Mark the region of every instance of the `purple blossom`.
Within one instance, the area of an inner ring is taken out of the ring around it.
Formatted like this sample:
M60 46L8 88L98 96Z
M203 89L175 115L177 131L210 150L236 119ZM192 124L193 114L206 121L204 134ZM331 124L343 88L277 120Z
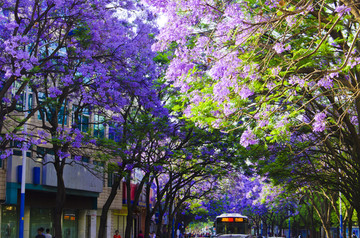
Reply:
M342 6L338 6L335 8L335 12L336 12L341 16L345 14L345 13L349 13L351 10L351 8L344 5L340 5Z
M278 66L276 67L271 69L271 71L274 76L278 76L281 70L280 66Z
M321 132L325 130L326 122L326 114L323 112L319 113L318 113L314 116L313 131L316 132Z
M55 87L50 87L49 90L49 96L52 98L54 98L62 94L62 92L59 88Z
M5 28L8 28L6 29L12 31L13 30L17 27L19 27L19 25L15 22L10 22L5 24Z
M304 87L305 83L306 83L304 79L299 77L299 76L292 75L289 80L289 83L292 84L299 84L300 87Z
M267 120L261 120L258 122L258 126L261 128L262 128L269 124L269 121Z
M333 87L333 80L330 76L326 76L322 78L317 82L317 85L323 87L327 89L329 89Z
M236 110L236 108L232 107L234 106L228 103L224 105L224 113L226 117L227 115L227 117L234 113Z
M247 99L248 97L253 95L254 94L248 87L244 86L243 86L239 93L239 96L243 99Z
M74 155L74 160L77 161L81 161L82 157L83 156L76 155L75 157Z
M61 151L62 150L58 150L57 152L57 156L58 155L60 159L64 159L70 157L70 153Z
M281 42L277 42L273 47L273 48L276 52L277 53L279 54L285 51L285 47L284 46Z
M248 129L244 131L240 139L240 144L245 147L249 147L247 146L252 145L258 143L258 138L257 140L255 134L253 134L252 129L251 131L248 127Z
M5 97L1 99L3 100L2 101L5 103L10 103L11 101L9 98Z
M7 150L5 150L0 153L0 159L4 159L8 158L13 154L13 150L9 149Z
M295 16L293 15L289 15L291 16L287 16L286 19L285 19L289 26L291 27L295 24L297 20Z
M351 123L355 125L358 125L358 117L357 116L353 116L349 119L351 119Z
M125 167L126 170L131 171L133 170L134 166L133 164L127 164Z
M158 172L162 172L163 170L163 166L159 165L155 166L154 165L154 170Z

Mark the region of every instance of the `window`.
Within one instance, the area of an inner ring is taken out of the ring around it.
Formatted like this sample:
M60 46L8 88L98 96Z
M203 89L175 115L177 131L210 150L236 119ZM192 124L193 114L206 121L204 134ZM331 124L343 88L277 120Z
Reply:
M65 112L67 105L64 105L64 103L60 109L58 117L58 123L61 124L67 125L67 121L68 115L67 110L65 114Z
M46 106L42 106L39 110L38 115L38 119L41 120L42 120L42 116L44 116L46 118L46 122L47 121L51 120L52 114L52 113L49 108L45 105ZM43 103L45 100L45 94L41 92L39 92L38 95L39 100L39 104Z
M16 107L16 109L19 111L24 111L25 109L25 93L23 93L19 96L21 97L17 100ZM28 96L28 109L31 110L32 108L32 93L29 93Z
M103 123L104 121L104 116L96 115L94 117L94 137L100 138L104 138L105 134L105 127Z
M16 141L12 141L10 145L11 145L12 148L13 146L13 155L18 156L22 156L22 149L21 151L22 146L22 142ZM27 151L26 154L27 157L31 157L31 151ZM31 150L32 149L32 145L29 149Z
M52 221L53 214L52 209L46 208L37 208L31 207L30 210L30 236L28 237L35 237L37 234L37 229L40 227L48 228L53 231L53 225L51 221Z
M118 178L119 180L119 176L117 172L108 172L108 187L112 187L112 186L116 181ZM118 188L119 190L120 188L120 183Z
M77 160L82 162L85 163L89 163L90 159L89 157L85 156L81 156L81 159ZM71 158L73 160L75 160L75 155L72 155Z
M23 90L25 91L21 93L19 98L17 99L16 106L16 110L20 111L24 111L25 109L25 100L26 90ZM21 85L20 84L19 82L15 82L14 85L14 86L11 91L12 95L13 98L16 94ZM28 109L32 109L32 93L30 89L29 88L28 95Z
M50 148L40 147L38 145L37 149L37 153L38 157L42 157L46 155L46 154L53 155L54 155L54 150Z
M86 156L82 156L82 162L89 163L90 162L90 158Z
M105 164L103 161L99 161L95 160L94 159L93 164L100 167L104 167L104 163Z
M108 187L112 187L112 186L114 182L114 174L112 172L108 172Z
M2 218L1 225L1 237L16 238L18 233L17 225L18 219L17 209L16 206L8 206L6 205L1 207L1 214Z
M64 209L63 216L63 237L75 238L78 237L78 221L79 219L78 210L76 210Z
M42 114L43 112L43 116L46 117L46 121L50 121L51 120L53 115L55 112L55 107L50 104L47 104L40 108L38 114L38 119L41 120L42 120ZM67 125L68 112L66 111L67 103L66 105L63 103L58 113L58 123L61 124ZM39 92L38 95L39 99L39 103L43 103L45 100L45 94L41 92Z
M89 109L85 108L84 108L79 112L77 120L75 120L75 111L78 110L78 106L75 106L74 104L72 111L73 111L72 118L72 123L75 124L78 129L83 132L87 132L89 129L89 120L90 116Z

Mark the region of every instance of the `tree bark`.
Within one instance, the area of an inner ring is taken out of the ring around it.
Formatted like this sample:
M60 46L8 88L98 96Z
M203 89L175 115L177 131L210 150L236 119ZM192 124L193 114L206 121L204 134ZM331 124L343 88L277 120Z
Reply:
M127 222L125 232L125 238L131 238L131 232L133 225L133 207L131 203L131 179L129 175L126 180L126 184L127 202L127 208L128 212L126 220L127 220Z
M146 210L145 227L144 236L147 237L149 237L150 232L151 218L153 214L151 211L150 202L150 196L152 180L146 184Z
M105 230L107 221L107 215L111 205L117 194L118 188L120 184L121 180L121 178L117 178L119 179L115 179L114 183L112 184L111 191L102 209L102 213L101 213L99 229L98 234L98 238L105 238L106 236Z
M63 178L63 166L59 165L60 161L58 163L54 165L56 170L57 176L57 185L56 202L54 218L55 238L62 238L62 214L66 199L66 195L65 186ZM59 158L55 159L58 160L58 159Z

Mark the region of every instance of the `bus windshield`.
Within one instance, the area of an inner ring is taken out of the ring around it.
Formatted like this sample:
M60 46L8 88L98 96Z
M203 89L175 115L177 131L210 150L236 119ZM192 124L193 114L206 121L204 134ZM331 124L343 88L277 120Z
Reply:
M224 214L222 215L217 217L215 224L216 228L216 233L219 234L248 234L248 218L243 216L232 216L232 214Z
M218 222L216 228L216 232L219 234L247 234L247 223L238 223L232 222L230 223Z

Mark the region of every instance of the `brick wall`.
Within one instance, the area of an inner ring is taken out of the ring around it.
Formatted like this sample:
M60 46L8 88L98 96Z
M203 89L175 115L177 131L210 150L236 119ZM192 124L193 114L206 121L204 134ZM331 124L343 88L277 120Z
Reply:
M101 209L105 203L111 191L111 187L103 187L103 192L99 194L98 201L97 205L98 209ZM114 200L111 205L110 209L116 209L120 210L122 207L122 188L118 189L118 192Z
M5 200L6 190L6 170L4 169L5 167L5 162L7 162L3 160L2 163L3 166L0 169L0 200Z

